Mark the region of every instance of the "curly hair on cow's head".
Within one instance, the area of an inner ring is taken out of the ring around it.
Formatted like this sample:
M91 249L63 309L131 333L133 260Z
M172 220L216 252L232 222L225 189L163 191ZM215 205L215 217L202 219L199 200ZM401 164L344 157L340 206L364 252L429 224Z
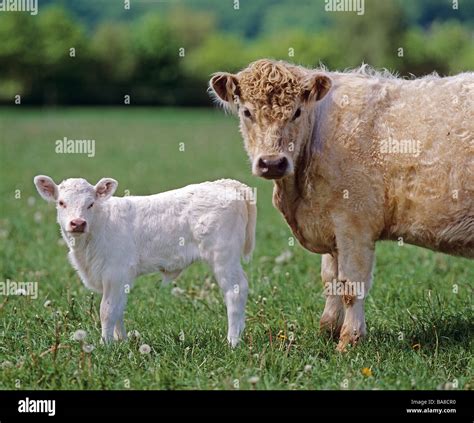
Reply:
M255 105L271 118L277 120L281 120L288 119L294 111L295 99L302 95L305 88L301 82L304 75L301 69L296 66L283 62L267 59L262 59L252 63L238 74L240 91L242 99Z

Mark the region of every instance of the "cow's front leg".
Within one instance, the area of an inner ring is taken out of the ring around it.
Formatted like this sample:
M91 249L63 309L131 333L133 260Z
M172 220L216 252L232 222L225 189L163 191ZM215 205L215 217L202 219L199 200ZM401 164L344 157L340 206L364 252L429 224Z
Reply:
M321 267L321 276L326 296L326 301L324 310L320 322L320 327L321 331L326 333L333 337L339 336L344 319L344 308L341 296L337 294L338 272L337 255L325 254L322 256Z
M114 331L115 329L117 338L123 338L124 334L126 336L123 326L123 316L127 298L125 284L119 279L114 280L109 278L103 281L103 295L100 306L100 312L102 339L103 343L108 343L114 340Z
M374 262L374 244L371 242L364 242L363 238L354 237L350 239L341 239L337 240L338 254L338 271L339 277L343 284L342 296L342 300L345 310L344 322L343 323L337 348L338 351L346 351L346 347L350 344L355 345L360 339L366 335L366 327L364 311L365 298L371 286L372 280L372 273Z

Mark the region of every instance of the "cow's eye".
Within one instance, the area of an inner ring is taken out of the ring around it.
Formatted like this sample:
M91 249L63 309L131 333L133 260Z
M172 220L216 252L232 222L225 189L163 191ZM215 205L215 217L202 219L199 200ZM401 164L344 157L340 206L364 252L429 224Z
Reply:
M243 113L246 118L251 118L252 116L251 112L247 109L244 109Z
M293 121L297 119L301 114L301 108L298 108L295 112L292 119Z
M59 202L59 206L65 208L66 206L66 205L61 199Z
M95 202L91 203L88 207L88 209L91 209L93 207L94 203Z

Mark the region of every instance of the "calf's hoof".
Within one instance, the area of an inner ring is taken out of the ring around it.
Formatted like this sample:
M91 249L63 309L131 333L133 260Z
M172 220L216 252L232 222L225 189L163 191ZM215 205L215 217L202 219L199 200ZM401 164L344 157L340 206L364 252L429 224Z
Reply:
M229 344L231 348L235 348L240 342L240 337L234 337L228 336L227 339Z

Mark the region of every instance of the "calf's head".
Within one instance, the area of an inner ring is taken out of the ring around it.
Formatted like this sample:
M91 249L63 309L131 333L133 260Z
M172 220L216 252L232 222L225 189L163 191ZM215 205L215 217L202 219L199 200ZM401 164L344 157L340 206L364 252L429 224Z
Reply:
M296 161L305 143L311 135L314 119L314 110L316 102L322 99L331 87L331 81L324 73L309 70L282 62L264 59L253 63L237 74L221 72L214 74L210 81L210 90L221 104L228 109L237 113L240 119L240 130L244 139L246 149L252 163L252 171L254 175L270 179L278 179L293 174Z
M34 178L34 183L40 195L47 201L56 203L57 213L57 220L61 227L64 233L76 236L89 232L93 228L96 215L103 202L113 195L118 185L116 180L109 178L102 178L94 187L84 179L80 178L73 178L65 180L58 185L48 176L39 175Z

